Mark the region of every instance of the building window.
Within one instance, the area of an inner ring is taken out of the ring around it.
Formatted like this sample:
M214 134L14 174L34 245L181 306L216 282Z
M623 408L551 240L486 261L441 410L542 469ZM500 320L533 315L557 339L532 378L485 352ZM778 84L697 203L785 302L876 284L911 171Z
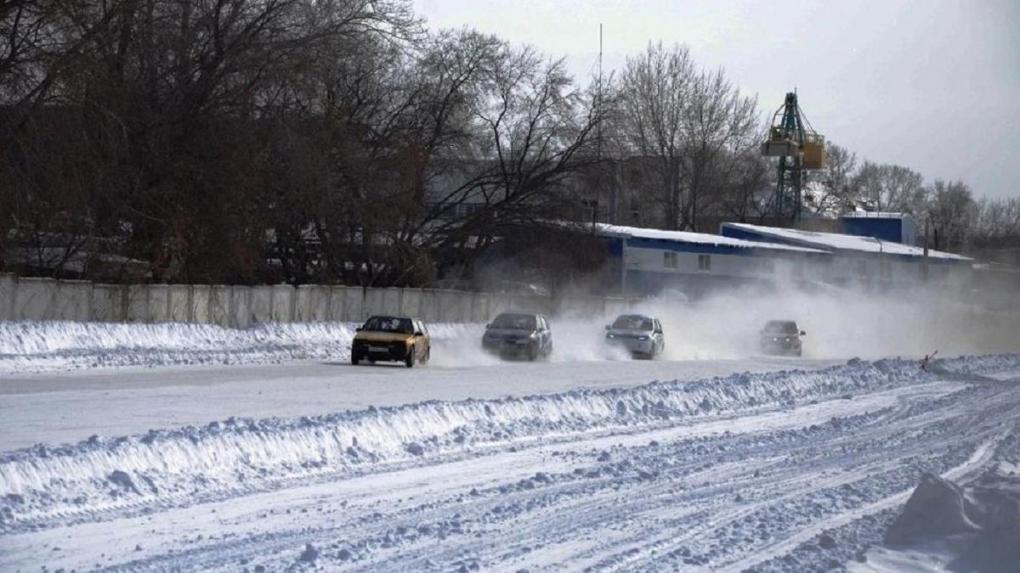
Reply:
M665 268L677 269L678 263L677 254L674 252L663 252L664 258L663 263Z
M711 270L711 255L698 255L698 266L699 270L703 271L707 271Z

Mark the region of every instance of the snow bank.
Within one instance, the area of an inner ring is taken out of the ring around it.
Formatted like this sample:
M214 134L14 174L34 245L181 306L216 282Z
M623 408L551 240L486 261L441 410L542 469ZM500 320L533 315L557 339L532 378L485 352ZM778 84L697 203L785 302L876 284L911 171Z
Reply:
M850 571L888 572L908 570L920 572L951 571L971 571L981 573L1014 573L1020 563L1020 473L1014 465L1000 464L997 469L988 472L974 484L963 487L930 474L925 474L898 517L889 527L885 535L885 547L878 547L867 553L861 563L851 565ZM1011 437L1015 448L1020 439L1015 432Z
M264 324L245 329L230 329L217 326L179 323L141 324L126 324L48 321L44 322L24 321L20 322L0 322L0 373L31 372L103 367L136 366L154 367L168 365L266 363L297 359L347 360L356 325L351 323L278 323ZM478 327L456 324L438 324L429 326L434 340L439 343L471 332Z
M351 471L370 463L413 463L423 456L461 455L475 448L508 447L536 440L566 438L573 434L674 424L683 419L775 407L890 388L940 379L934 373L920 371L916 362L895 360L870 363L857 360L825 370L740 374L692 382L656 382L636 388L569 391L565 393L493 400L438 401L297 419L232 419L203 426L151 431L145 434L110 439L97 437L78 444L55 447L41 446L0 454L0 531L16 529L36 521L140 504L174 503L237 492L269 489L282 480ZM1020 355L1011 358L1013 366L1020 366Z

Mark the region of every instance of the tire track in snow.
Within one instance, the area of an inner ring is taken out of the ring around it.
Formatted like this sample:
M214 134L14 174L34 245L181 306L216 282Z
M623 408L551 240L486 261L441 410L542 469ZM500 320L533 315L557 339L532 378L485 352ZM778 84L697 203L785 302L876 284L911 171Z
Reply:
M0 537L0 543L13 551L0 556L0 566L35 563L45 544L82 532L82 539L101 539L113 554L100 559L97 552L46 560L51 567L101 563L104 568L138 570L183 569L232 570L260 563L277 570L293 565L307 542L321 551L317 564L336 570L508 570L644 570L733 566L760 552L778 556L817 532L902 492L921 463L947 468L965 459L1004 422L1015 423L1020 415L1020 397L1015 386L928 382L901 386L881 397L878 392L775 411L732 415L727 418L685 419L645 425L609 427L593 433L578 431L555 442L513 441L456 459L426 456L417 465L386 473L326 476L319 484L298 483L279 490L190 507L159 510L151 518L107 516L111 521ZM739 538L747 518L789 509L797 511L797 519L777 524L764 540ZM684 546L708 561L686 565L677 550ZM861 494L836 495L847 485L861 489ZM131 552L138 538L143 551Z

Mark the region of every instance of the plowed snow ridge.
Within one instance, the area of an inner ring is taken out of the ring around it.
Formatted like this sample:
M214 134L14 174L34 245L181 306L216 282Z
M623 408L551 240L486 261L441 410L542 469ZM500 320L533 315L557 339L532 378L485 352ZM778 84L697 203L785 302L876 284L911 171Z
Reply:
M503 399L421 403L404 406L292 419L232 419L203 426L151 431L145 434L115 438L95 438L73 445L36 447L0 454L0 532L16 531L40 520L139 505L171 503L177 498L214 497L270 489L280 482L326 474L349 473L381 464L413 464L422 457L457 456L481 449L622 429L643 429L673 425L685 419L709 419L730 413L762 410L940 380L936 374L919 370L915 361L893 360L866 362L853 360L845 365L819 370L735 375L693 382L657 382L629 389L579 390L557 394ZM944 360L939 367L974 372L1020 368L1020 355Z
M175 323L145 324L117 324L50 321L44 322L0 322L0 372L16 373L69 370L100 367L264 363L298 359L347 360L356 325L351 323L269 323L242 329L232 329L211 325ZM440 341L466 335L476 335L482 327L468 324L434 324L429 326L433 340Z

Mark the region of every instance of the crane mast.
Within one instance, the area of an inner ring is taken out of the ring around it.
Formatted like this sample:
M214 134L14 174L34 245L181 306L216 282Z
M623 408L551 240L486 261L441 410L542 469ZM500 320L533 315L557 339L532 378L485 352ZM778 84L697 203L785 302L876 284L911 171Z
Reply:
M770 212L778 219L791 219L797 222L801 217L805 171L820 169L824 166L825 157L824 138L814 130L804 117L799 105L796 92L786 93L784 104L775 112L766 141L762 143L761 149L764 156L778 158L776 191L770 202Z

